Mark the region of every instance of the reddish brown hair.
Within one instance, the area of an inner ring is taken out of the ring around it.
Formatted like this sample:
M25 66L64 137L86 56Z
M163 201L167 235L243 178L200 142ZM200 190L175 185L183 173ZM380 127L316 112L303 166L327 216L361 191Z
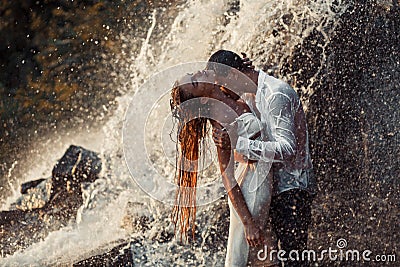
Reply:
M171 109L173 117L177 119L177 152L175 172L175 181L178 187L176 193L174 207L172 213L172 220L175 225L175 233L180 230L180 240L183 236L187 241L189 229L191 228L193 239L195 232L196 204L196 189L199 172L199 163L204 145L204 140L207 133L207 119L199 116L200 111L196 108L181 108L183 102L193 98L188 92L184 92L176 82L171 91Z

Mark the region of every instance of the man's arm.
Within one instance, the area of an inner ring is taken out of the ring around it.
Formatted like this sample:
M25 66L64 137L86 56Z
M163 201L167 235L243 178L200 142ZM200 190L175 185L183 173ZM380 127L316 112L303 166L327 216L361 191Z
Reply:
M268 162L280 162L288 160L296 154L295 120L295 106L292 99L287 94L281 93L275 93L265 100L267 101L265 109L260 111L267 119L267 126L269 129L271 136L267 136L272 141L267 141L253 140L240 136L238 138L236 147L236 151L252 160L260 160Z

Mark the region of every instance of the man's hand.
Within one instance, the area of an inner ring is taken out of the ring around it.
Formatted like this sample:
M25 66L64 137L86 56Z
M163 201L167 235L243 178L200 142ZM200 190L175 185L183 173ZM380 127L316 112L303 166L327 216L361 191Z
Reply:
M242 52L241 53L243 57L242 60L243 60L243 64L248 68L253 69L256 67L252 65L252 60L251 62L250 58L247 57L246 53Z
M216 145L222 149L228 149L235 148L236 146L237 141L238 137L237 132L237 123L235 122L236 123L226 125L224 128L220 128L214 127L213 130L213 140Z

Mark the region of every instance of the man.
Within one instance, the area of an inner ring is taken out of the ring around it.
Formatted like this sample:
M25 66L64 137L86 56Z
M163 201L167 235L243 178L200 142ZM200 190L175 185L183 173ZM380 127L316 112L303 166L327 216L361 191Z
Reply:
M246 97L246 102L259 117L263 126L263 133L267 141L253 140L242 137L228 136L226 131L215 129L213 133L214 142L219 146L224 146L229 138L234 145L236 141L236 152L252 160L271 162L274 180L274 194L271 204L270 213L272 228L276 234L282 248L286 253L281 260L285 262L285 266L308 266L307 259L302 260L302 251L307 249L308 226L311 220L311 204L316 185L312 173L312 164L309 149L306 119L302 104L296 92L285 82L268 75L261 70L257 71L245 65L240 56L230 51L219 50L210 57L207 68L215 71L220 82L225 83L227 88L240 95L250 93L254 98ZM248 86L243 86L243 82L238 80L238 71L246 75L257 86L252 86L247 82ZM297 251L291 254L292 258L288 258L291 251ZM293 255L299 255L299 259L294 258ZM224 65L231 67L226 69Z

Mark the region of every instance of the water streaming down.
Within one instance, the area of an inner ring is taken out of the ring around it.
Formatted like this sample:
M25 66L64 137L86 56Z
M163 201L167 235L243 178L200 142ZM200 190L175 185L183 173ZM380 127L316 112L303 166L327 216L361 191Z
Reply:
M51 149L38 148L45 155L36 160L42 162L36 169L43 173L49 174L53 159L60 158L66 146L73 143L100 152L104 165L100 179L86 188L83 195L84 205L80 208L76 220L60 230L49 234L44 240L12 255L0 260L1 265L6 266L71 264L92 256L103 253L117 245L132 240L127 246L131 248L135 263L144 266L207 266L210 261L217 266L223 266L225 251L226 230L217 229L216 225L229 227L218 222L227 222L226 216L226 198L222 198L211 205L202 207L198 211L198 239L193 247L180 244L177 239L172 238L173 230L170 220L171 207L151 198L139 188L133 180L124 160L122 132L127 109L138 90L154 74L181 63L206 60L213 51L223 48L239 52L244 51L251 55L256 66L263 67L266 71L295 85L301 94L307 110L320 78L328 57L327 48L334 32L339 24L339 17L345 13L348 7L345 1L318 0L314 1L246 1L205 0L201 1L188 1L179 6L174 19L166 20L161 9L152 10L146 36L138 50L131 50L137 41L128 30L120 35L123 45L121 54L115 54L112 62L119 71L115 74L112 86L120 92L115 111L103 126L88 133L84 131L78 135L57 137L60 145ZM287 66L289 59L318 31L318 48L320 53L315 62L317 69L312 71L306 82L301 83L296 80L308 70L302 69L294 70ZM173 169L160 152L155 160L166 174ZM165 28L169 31L160 33L159 26L169 22ZM16 194L5 202L10 203ZM39 176L28 171L29 176ZM318 238L319 233L314 233L313 238ZM209 247L213 240L216 247ZM137 218L146 218L142 222ZM164 120L169 114L159 119ZM163 133L148 133L158 135Z

